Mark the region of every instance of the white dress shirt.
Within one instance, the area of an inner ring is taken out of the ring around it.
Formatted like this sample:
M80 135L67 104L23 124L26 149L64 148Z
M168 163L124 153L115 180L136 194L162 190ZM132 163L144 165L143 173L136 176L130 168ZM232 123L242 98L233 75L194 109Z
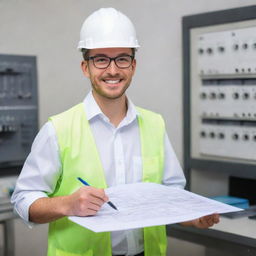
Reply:
M87 116L97 147L105 174L106 180L108 187L120 184L142 182L142 168L141 149L137 117L138 113L133 103L128 98L128 108L126 116L117 127L110 123L108 118L102 112L94 99L91 91L83 102ZM29 222L29 208L32 203L39 198L47 197L46 192L49 193L53 192L60 174L61 168L61 164L57 139L56 132L50 120L40 130L33 143L31 151L26 160L20 175L17 181L15 189L11 199L15 210L28 225L32 226L33 224ZM111 233L112 239L112 254L132 255L137 254L143 251L143 233L141 228L136 230L118 231ZM164 142L165 148L164 173L162 184L175 186L183 188L185 184L185 180L184 175L173 149L166 133Z

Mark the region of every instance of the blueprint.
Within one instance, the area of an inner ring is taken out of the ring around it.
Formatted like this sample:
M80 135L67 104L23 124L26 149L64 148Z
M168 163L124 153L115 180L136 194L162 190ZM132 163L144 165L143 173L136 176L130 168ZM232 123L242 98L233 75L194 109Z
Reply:
M106 189L105 191L112 203L117 207L118 211L111 208L108 204L104 204L95 216L80 217L74 216L69 217L70 220L78 224L95 232L100 232L124 230L160 225L172 224L191 220L214 213L223 213L239 211L244 209L238 208L209 199L188 191L178 188L152 183L137 183L133 184L120 185Z

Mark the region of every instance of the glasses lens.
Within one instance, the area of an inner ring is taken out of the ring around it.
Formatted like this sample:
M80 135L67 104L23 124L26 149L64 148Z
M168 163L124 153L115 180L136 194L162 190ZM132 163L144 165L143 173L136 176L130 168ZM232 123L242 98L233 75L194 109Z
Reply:
M118 68L126 68L130 67L130 66L132 62L133 57L128 55L123 55L125 56L119 56L115 58L111 58L106 56L94 56L90 57L93 61L95 67L101 69L107 68L112 60L114 60L115 63Z
M132 61L132 57L127 55L128 56L124 55L126 56L121 56L116 58L115 61L116 65L120 68L127 68L131 65Z
M105 68L109 65L110 59L107 57L101 56L97 56L99 57L94 57L93 59L95 67L100 68Z

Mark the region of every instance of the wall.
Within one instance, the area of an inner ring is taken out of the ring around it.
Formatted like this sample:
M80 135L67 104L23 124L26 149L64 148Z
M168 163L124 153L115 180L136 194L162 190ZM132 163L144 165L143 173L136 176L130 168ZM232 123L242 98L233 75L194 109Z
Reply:
M230 0L226 1L220 0L181 0L177 1L165 0L160 1L154 0L142 0L138 1L124 0L96 0L92 1L78 0L69 1L65 0L46 0L42 1L24 0L0 0L0 53L37 55L38 60L38 70L40 113L40 126L46 121L48 116L58 113L81 101L90 88L89 82L83 77L79 67L81 57L76 48L79 37L79 31L84 18L94 10L100 7L112 6L126 13L135 23L139 39L142 46L137 55L138 63L136 74L129 92L130 96L136 104L143 106L162 113L166 121L168 133L179 159L182 160L182 89L181 16L210 11L243 6L254 4L256 0ZM207 179L207 175L200 178L200 183L196 183L196 187ZM194 177L195 182L199 179Z

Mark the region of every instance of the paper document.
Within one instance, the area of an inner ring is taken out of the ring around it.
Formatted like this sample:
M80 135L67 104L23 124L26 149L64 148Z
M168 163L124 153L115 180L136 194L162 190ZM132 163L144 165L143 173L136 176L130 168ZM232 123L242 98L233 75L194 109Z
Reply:
M160 225L171 224L192 220L200 217L214 213L222 213L240 211L242 209L218 202L181 189L153 183L135 183L115 186L105 189L106 194L108 195L111 202L117 207L118 211L111 208L108 204L104 204L95 216L81 217L73 216L69 217L70 220L95 232L100 232L124 230Z

